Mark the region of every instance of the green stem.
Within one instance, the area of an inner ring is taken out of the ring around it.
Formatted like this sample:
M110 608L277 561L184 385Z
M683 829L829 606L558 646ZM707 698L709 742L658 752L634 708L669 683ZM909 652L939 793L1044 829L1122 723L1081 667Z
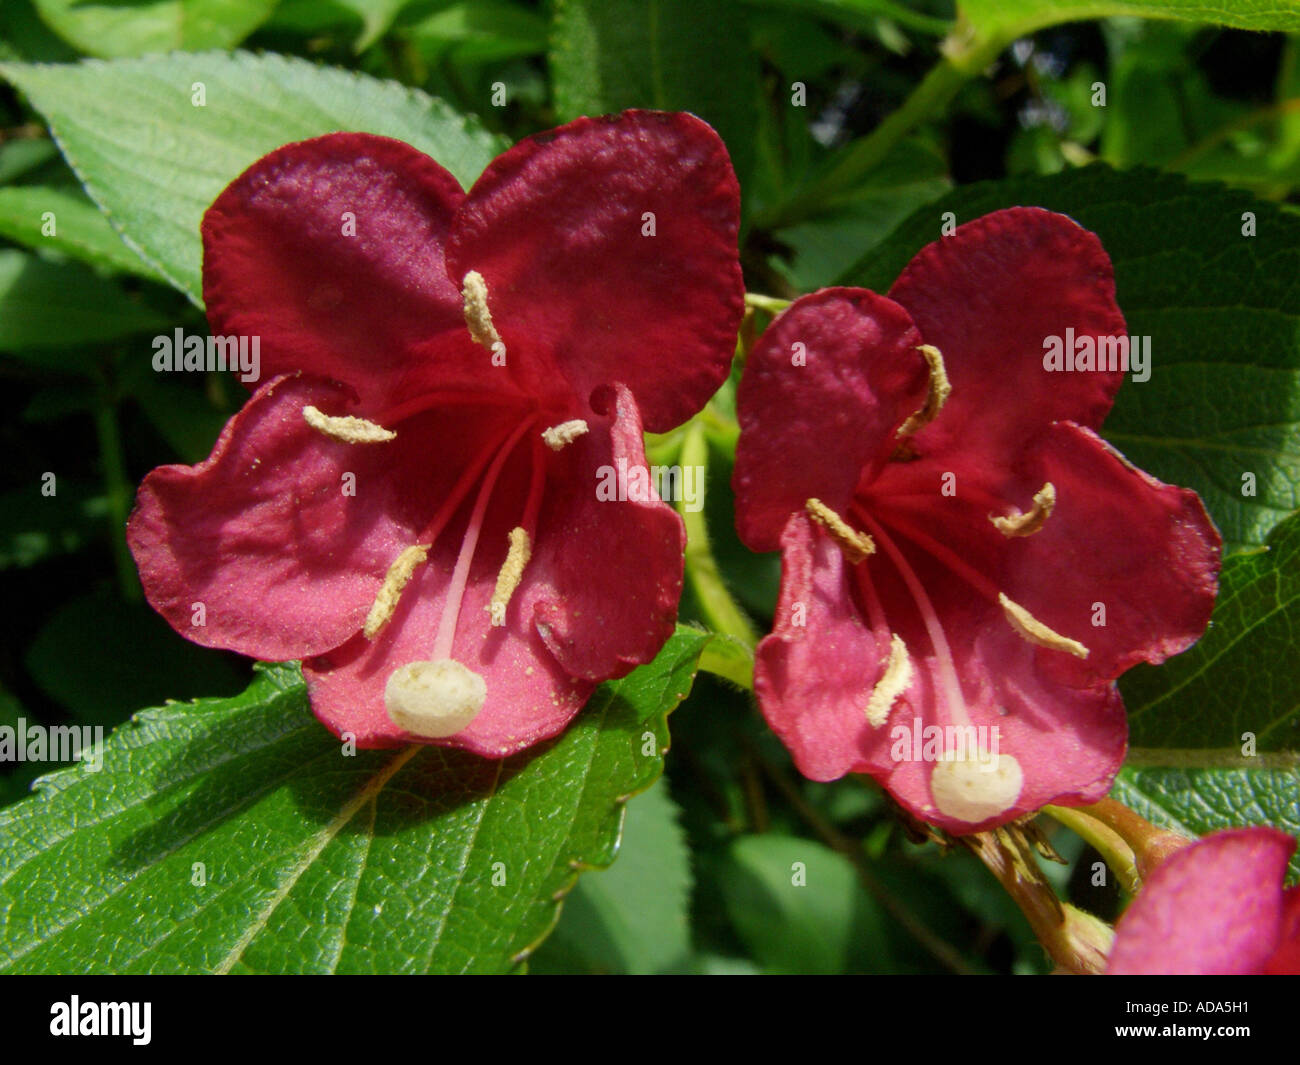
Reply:
M686 526L685 569L707 623L714 631L734 639L751 655L758 638L758 633L749 618L735 602L726 586L712 552L703 507L705 492L700 491L695 511L687 509L685 499L679 499L676 504ZM700 421L693 421L687 426L681 452L681 466L694 466L702 470L708 468L708 445L704 427Z
M744 301L747 307L765 311L774 314L778 314L787 309L793 301L751 292L745 292Z
M140 601L141 595L135 564L126 541L125 533L132 490L126 476L124 459L113 399L106 386L102 384L95 410L95 420L99 450L104 476L109 515L112 524L111 537L117 581L122 597L129 602Z
M753 690L754 659L752 650L733 637L715 633L713 640L706 646L699 663L700 669L722 678L746 690Z
M1049 805L1042 810L1067 828L1074 832L1093 847L1119 879L1124 890L1131 895L1136 894L1141 882L1133 850L1118 833L1092 816L1077 809Z
M945 107L967 81L986 68L1014 38L1004 31L982 36L960 26L941 45L943 55L903 104L870 133L850 146L828 172L797 196L755 217L753 226L760 229L779 229L817 215L828 208L832 199L850 190L887 157L891 150L912 130Z

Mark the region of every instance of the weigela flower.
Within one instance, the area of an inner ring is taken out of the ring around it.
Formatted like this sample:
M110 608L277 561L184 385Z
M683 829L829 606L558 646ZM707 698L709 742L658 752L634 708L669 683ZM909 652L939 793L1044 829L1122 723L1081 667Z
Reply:
M1284 889L1284 878L1297 841L1277 829L1263 827L1218 831L1172 854L1156 868L1118 923L1107 966L1109 974L1300 974L1300 887Z
M1216 591L1220 540L1195 493L1161 483L1135 468L1096 435L1124 375L1121 368L1095 370L1084 356L1116 354L1126 326L1115 302L1111 264L1095 236L1064 216L1019 207L987 215L920 251L886 296L840 287L802 297L772 323L751 353L737 396L741 432L734 477L739 534L752 550L782 549L782 583L774 629L757 650L755 685L763 712L806 776L827 781L852 771L870 774L915 815L958 833L988 828L1050 803L1081 804L1104 796L1126 750L1126 717L1114 678L1138 661L1158 662L1194 643L1207 624ZM1054 372L1045 356L1059 342L1077 354L1074 371Z
M141 488L128 534L149 601L180 633L197 642L266 659L302 658L313 710L328 727L367 748L425 740L499 757L559 733L599 683L652 659L672 631L682 577L684 532L678 515L649 491L598 499L603 470L645 470L642 429L668 430L701 407L727 374L744 302L737 250L739 190L725 148L709 126L685 114L627 112L621 116L579 121L523 141L495 160L467 194L441 165L402 142L346 132L286 146L259 160L220 195L204 217L204 294L214 335L258 337L266 381L228 424L206 462L153 470Z

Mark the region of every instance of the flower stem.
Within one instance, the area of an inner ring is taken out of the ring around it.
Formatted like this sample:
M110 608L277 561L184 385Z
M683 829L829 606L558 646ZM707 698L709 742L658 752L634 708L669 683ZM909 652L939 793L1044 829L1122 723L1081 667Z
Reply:
M1143 880L1170 854L1193 842L1191 838L1155 826L1128 807L1114 799L1105 798L1089 806L1079 808L1077 812L1089 818L1123 841L1135 856L1135 872Z
M1140 887L1140 878L1133 850L1118 833L1099 820L1080 809L1049 805L1042 810L1091 845L1102 857L1106 864L1119 879L1123 889L1131 895L1136 893Z
M752 622L735 601L726 586L712 551L703 506L707 484L705 479L694 510L688 509L684 499L677 500L677 508L686 526L685 569L705 620L714 631L731 638L746 652L752 663L752 650L758 641L758 634ZM702 470L708 467L708 445L703 424L694 420L687 426L682 445L681 462L683 466L694 466ZM706 649L705 659L711 659Z
M905 101L868 135L849 146L832 168L797 196L755 217L753 227L763 229L779 229L825 212L835 198L849 191L888 156L889 152L915 127L942 109L968 80L987 67L1013 38L1002 32L981 35L959 25L941 45L943 56Z
M793 301L751 292L745 292L744 301L747 307L765 311L774 314L778 314L787 309Z
M1059 899L1039 868L1028 843L1018 828L1005 827L958 838L958 842L969 848L992 872L1025 915L1034 933L1057 966L1070 973L1091 974L1103 971L1113 934L1110 926Z

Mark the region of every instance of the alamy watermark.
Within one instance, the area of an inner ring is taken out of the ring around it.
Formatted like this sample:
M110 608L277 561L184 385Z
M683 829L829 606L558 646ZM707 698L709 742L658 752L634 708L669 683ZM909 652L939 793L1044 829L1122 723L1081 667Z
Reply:
M895 763L916 761L935 762L947 761L976 763L980 772L994 772L998 767L1000 747L1000 727L996 725L925 725L921 717L914 717L910 726L901 723L890 729L890 757Z
M1090 334L1076 336L1073 327L1068 327L1063 337L1054 335L1043 337L1043 368L1050 372L1131 371L1133 382L1145 382L1150 378L1151 336L1097 336Z
M630 465L627 459L620 457L615 466L603 465L597 468L596 497L598 501L649 502L657 498L666 502L683 501L686 512L697 513L703 508L705 467L692 465L682 466L660 466Z
M196 334L187 335L178 326L170 336L165 334L154 336L152 365L155 372L239 372L241 382L250 383L260 379L260 336L203 336Z
M0 726L0 762L63 762L82 761L88 772L99 772L103 766L104 726L42 725L30 725L20 716L15 726L6 725Z

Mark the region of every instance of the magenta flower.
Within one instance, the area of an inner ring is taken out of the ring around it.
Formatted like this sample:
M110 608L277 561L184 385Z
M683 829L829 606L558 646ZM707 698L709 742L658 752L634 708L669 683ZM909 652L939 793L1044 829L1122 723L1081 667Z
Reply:
M259 160L221 194L204 217L204 293L214 335L258 337L266 381L225 428L209 459L195 467L163 466L144 479L128 533L149 601L180 633L199 643L269 659L301 658L314 712L330 729L368 748L425 740L499 757L557 734L599 683L652 659L672 631L682 576L684 531L674 510L649 493L597 498L602 471L644 468L642 429L667 430L701 407L727 374L744 302L737 252L738 188L725 148L709 126L686 114L629 112L615 118L585 119L525 140L493 161L467 195L445 169L403 142L348 132L288 145Z
M1274 828L1260 827L1218 831L1174 853L1157 867L1119 921L1107 968L1109 974L1167 974L1190 975L1237 974L1300 974L1300 887L1283 888L1288 862L1297 845L1292 837Z
M1220 540L1194 492L1162 484L1128 463L1096 435L1123 377L1122 369L1094 369L1125 334L1108 259L1095 236L1062 215L1018 207L979 218L919 252L886 297L855 289L829 289L799 299L771 325L752 352L737 398L741 431L734 480L739 535L754 550L782 549L783 578L774 631L758 645L755 684L762 710L806 776L827 781L852 771L870 774L915 815L958 833L992 827L1049 803L1084 804L1104 796L1126 750L1126 718L1114 678L1138 661L1158 662L1194 643L1208 622L1216 590ZM1073 371L1049 369L1062 345L1077 357Z

